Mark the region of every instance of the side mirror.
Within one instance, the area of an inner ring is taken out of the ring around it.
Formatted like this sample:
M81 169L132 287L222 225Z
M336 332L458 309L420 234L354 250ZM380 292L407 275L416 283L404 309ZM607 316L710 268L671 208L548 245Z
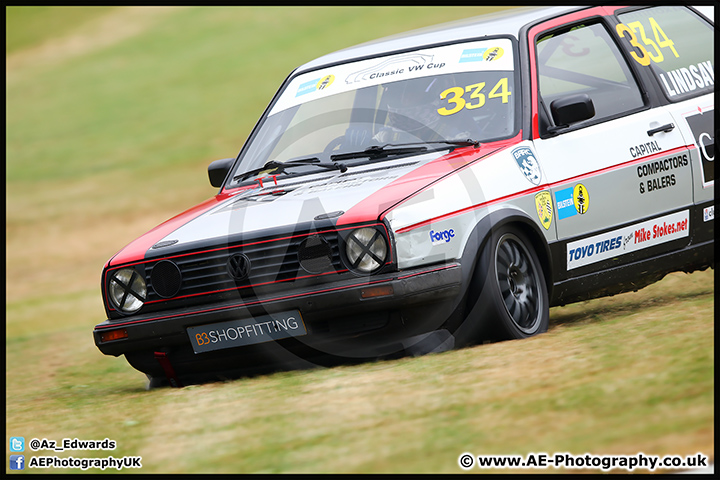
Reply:
M556 128L570 126L568 125L592 118L595 114L595 110L593 102L587 94L577 94L554 100L550 105L551 112Z
M208 169L208 173L210 182L213 187L221 187L235 160L234 157L214 161L209 165Z

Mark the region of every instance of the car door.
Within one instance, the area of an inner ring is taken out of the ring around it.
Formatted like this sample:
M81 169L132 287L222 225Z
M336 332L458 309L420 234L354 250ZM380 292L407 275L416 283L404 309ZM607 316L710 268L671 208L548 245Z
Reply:
M664 108L670 112L674 123L682 134L689 149L690 162L693 173L693 189L694 203L699 206L698 213L702 215L701 222L713 220L715 138L714 123L714 25L687 6L664 6L626 9L618 13L618 18L622 24L617 27L618 32L625 34L624 41L637 53L633 59L640 67L649 71L656 82L665 104Z
M530 29L528 38L531 55L531 87L536 115L533 120L533 140L535 149L554 200L558 245L554 252L565 257L556 263L559 279L591 273L687 244L688 207L692 204L692 174L685 141L670 112L660 106L648 95L636 69L630 66L629 53L623 51L613 31L613 22L602 16L609 11L596 8L543 22ZM658 224L673 224L672 233L653 237L652 230Z

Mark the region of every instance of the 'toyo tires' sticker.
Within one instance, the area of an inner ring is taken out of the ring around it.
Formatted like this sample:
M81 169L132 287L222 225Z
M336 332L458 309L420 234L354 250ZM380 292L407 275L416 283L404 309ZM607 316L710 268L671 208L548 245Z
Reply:
M644 222L573 242L567 244L567 270L580 267L619 256L681 238L689 236L689 210L680 212Z

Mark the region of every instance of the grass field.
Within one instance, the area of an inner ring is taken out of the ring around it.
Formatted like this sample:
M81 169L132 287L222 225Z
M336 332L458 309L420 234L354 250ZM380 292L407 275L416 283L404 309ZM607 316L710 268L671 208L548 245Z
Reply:
M112 439L119 445L115 451L43 453L63 457L142 456L142 473L323 472L461 472L456 462L460 453L501 454L553 453L714 455L714 272L676 273L641 291L552 309L550 332L530 340L492 344L425 357L278 374L184 388L144 391L144 378L121 358L105 357L93 346L92 327L104 318L99 285L102 266L121 247L155 225L214 194L205 172L210 161L235 155L280 83L297 65L328 52L385 35L491 11L492 7L175 8L153 7L7 7L6 12L6 437Z

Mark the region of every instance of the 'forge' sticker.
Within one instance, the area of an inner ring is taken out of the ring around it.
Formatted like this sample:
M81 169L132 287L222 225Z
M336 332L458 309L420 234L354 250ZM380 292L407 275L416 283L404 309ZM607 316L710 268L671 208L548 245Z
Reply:
M685 210L656 219L651 220L573 242L567 244L567 270L609 259L667 242L689 236L689 211Z

